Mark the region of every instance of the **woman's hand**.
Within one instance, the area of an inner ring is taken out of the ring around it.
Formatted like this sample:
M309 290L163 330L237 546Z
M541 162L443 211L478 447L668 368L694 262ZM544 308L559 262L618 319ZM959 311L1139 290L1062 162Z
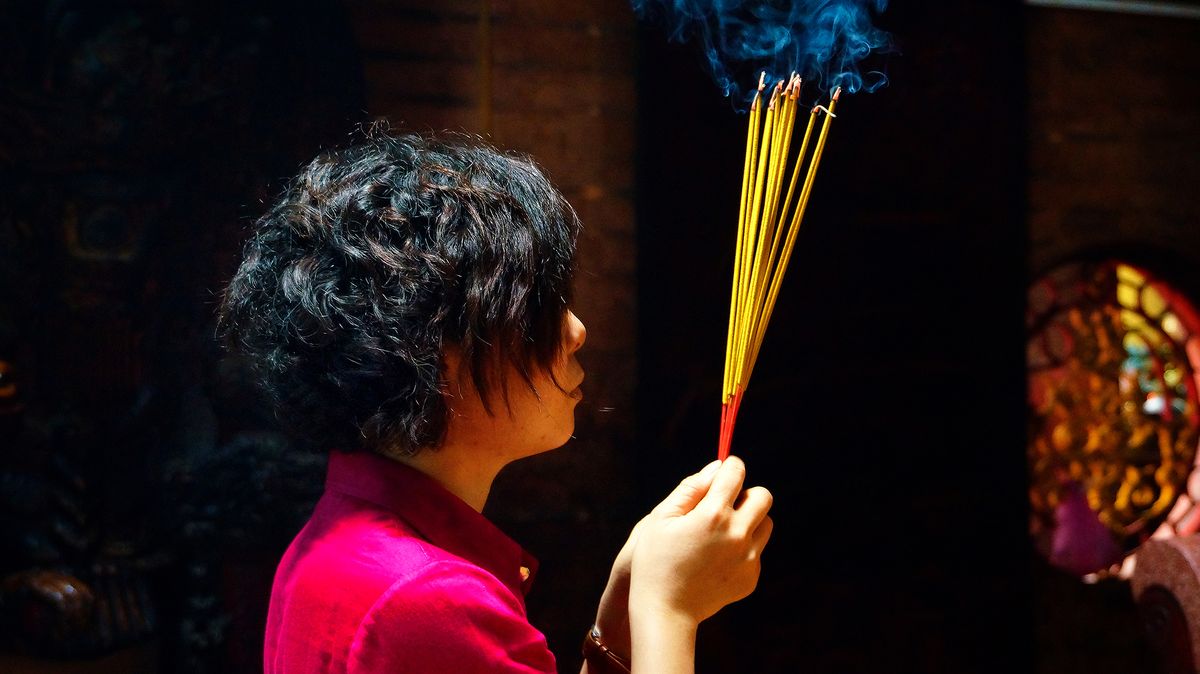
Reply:
M607 646L627 659L631 651L628 608L633 556L640 533L647 521L663 512L676 512L682 508L689 510L699 501L708 490L721 462L714 461L700 471L685 478L673 492L649 514L641 519L634 527L615 560L597 612L595 623L603 635Z
M685 478L666 499L655 507L653 511L637 522L617 556L612 569L612 577L624 579L626 583L631 576L632 568L633 552L636 546L639 534L646 522L658 514L677 511L682 508L690 510L708 490L717 471L721 465L721 461L713 461L700 471Z
M758 580L760 555L774 526L767 515L773 498L761 486L742 491L746 468L740 459L733 457L723 463L714 461L699 472L684 479L670 495L636 525L616 559L595 620L609 648L621 655L631 654L635 670L662 673L692 671L697 625L726 605L751 594Z
M772 504L772 495L761 486L742 491L745 474L745 465L738 457L731 457L722 463L687 479L637 526L637 538L632 550L629 611L634 623L641 618L662 619L675 624L696 626L726 605L749 595L756 586L760 571L760 556L772 532L773 523L768 514Z

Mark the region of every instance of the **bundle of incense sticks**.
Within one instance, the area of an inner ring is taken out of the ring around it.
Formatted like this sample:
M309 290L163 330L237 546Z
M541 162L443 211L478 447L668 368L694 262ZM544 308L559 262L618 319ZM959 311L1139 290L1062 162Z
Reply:
M766 106L765 122L763 112L764 72L750 110L735 255L722 396L722 413L718 455L723 460L729 455L736 418L771 316L809 199L841 89L835 89L827 106L818 105L812 108L802 139L793 159L791 147L802 80L795 75L775 85ZM824 119L810 158L807 153L817 118L823 112ZM781 197L789 163L792 167L785 197Z

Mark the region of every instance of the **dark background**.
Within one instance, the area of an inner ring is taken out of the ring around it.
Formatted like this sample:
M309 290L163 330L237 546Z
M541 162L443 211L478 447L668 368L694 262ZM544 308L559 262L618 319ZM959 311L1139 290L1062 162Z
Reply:
M237 361L223 357L212 338L214 298L237 264L244 229L301 163L375 118L403 129L463 129L538 158L584 220L576 310L589 326L587 402L580 407L576 441L502 473L487 513L542 560L529 614L570 672L613 557L630 526L682 477L715 456L729 279L746 120L713 87L693 46L669 44L660 28L638 24L625 1L361 0L298 3L260 2L0 2L0 367L0 449L3 539L14 543L0 558L6 613L0 671L251 672L260 668L262 623L274 564L320 492L324 455L280 434ZM1088 587L1039 563L1026 537L1023 295L1030 280L1065 260L1119 254L1194 294L1200 292L1197 181L1200 146L1196 21L979 2L894 3L878 22L896 35L898 52L885 59L890 87L843 99L797 248L738 426L735 450L776 497L775 529L758 592L701 626L699 672L1153 672L1127 584L1117 581ZM64 577L94 589L98 603L72 627L55 622L70 612L51 598ZM11 620L16 604L58 608Z
M703 641L726 671L1029 671L1030 664L1030 579L1024 525L1022 302L1025 271L1022 25L1020 8L1002 3L949 7L905 2L889 9L880 24L897 34L900 54L887 62L893 85L871 95L851 96L840 106L803 230L739 420L735 448L748 462L750 480L773 489L778 534L765 557L759 593L716 618ZM641 310L639 322L642 460L649 475L663 481L715 436L724 334L715 328L727 321L728 278L706 270L731 268L732 229L706 223L736 221L736 204L726 192L739 181L745 122L699 85L693 52L643 34L642 61L657 64L642 77L641 189L639 238Z

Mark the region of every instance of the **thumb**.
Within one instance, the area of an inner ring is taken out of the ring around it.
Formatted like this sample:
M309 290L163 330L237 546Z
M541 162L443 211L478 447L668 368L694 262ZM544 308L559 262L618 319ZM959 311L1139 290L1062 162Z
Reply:
M722 462L714 461L700 471L685 478L653 511L656 516L663 517L673 517L685 515L693 510L706 494Z

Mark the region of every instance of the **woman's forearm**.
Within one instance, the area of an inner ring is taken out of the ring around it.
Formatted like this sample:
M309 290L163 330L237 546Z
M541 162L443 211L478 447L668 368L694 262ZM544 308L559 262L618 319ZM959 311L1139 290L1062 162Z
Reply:
M618 565L614 567L600 601L595 618L595 624L608 648L628 662L630 658L631 648L628 608L630 579L627 566ZM581 674L590 674L585 661L581 670Z
M632 669L633 673L674 674L694 674L696 638L698 625L694 620L682 614L648 607L631 606L629 619L632 648Z
M595 623L601 634L607 647L617 654L628 660L631 653L631 645L629 615L629 592L630 580L629 575L615 568L601 598L596 616Z
M684 615L651 605L631 606L629 600L629 578L614 573L602 596L595 621L607 647L631 663L633 673L674 674L693 674L698 623ZM586 662L582 665L581 674L591 674Z

